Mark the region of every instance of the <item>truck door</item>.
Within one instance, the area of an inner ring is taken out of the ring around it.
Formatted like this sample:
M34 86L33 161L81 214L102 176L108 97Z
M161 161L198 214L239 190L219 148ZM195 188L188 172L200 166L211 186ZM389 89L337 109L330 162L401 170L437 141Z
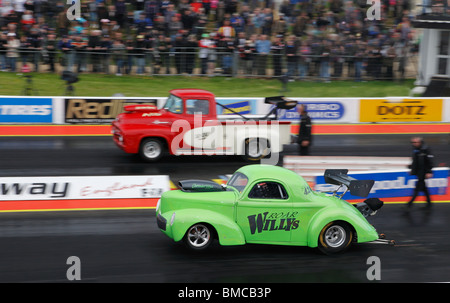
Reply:
M215 152L218 144L222 139L222 134L220 131L219 124L216 118L211 116L210 101L206 99L196 98L186 99L186 118L190 125L190 131L186 132L183 138L185 144L184 148L189 148L192 154L206 154Z

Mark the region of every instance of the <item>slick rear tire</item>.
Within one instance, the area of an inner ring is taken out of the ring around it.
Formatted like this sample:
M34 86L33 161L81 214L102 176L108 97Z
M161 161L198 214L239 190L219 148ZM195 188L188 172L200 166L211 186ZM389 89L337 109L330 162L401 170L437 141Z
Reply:
M183 239L183 240L187 247L193 250L197 251L201 251L205 250L210 246L214 239L214 230L207 224L202 223L198 223L191 226L187 231Z
M165 146L162 140L158 138L147 138L143 140L142 141L140 145L139 154L142 159L147 162L155 162L161 159L165 153Z
M353 231L349 224L341 221L336 221L328 224L321 230L318 241L318 247L321 252L328 255L341 253L348 249L352 242L354 235Z

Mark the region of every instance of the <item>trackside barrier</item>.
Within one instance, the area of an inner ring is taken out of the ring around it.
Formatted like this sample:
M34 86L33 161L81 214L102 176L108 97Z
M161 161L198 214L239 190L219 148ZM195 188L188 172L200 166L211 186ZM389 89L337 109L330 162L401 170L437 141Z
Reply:
M288 97L305 105L314 124L347 123L361 123L384 122L395 123L399 122L406 123L450 122L450 98L422 98L400 97L372 98L314 98ZM131 104L152 104L162 107L167 97L86 97L70 96L48 97L10 96L0 96L0 123L42 123L65 124L109 124L117 115L123 111L123 106ZM251 116L260 117L268 113L271 109L271 104L264 104L264 98L258 97L243 97L227 98L217 96L217 102L227 106L233 111L225 110L218 105L217 110L219 118L229 118L238 117L233 112ZM289 110L279 110L278 118L283 121L299 122L299 114L296 108Z
M163 192L171 190L169 175L148 175L146 176L65 176L43 177L0 177L0 211L29 210L86 209L129 208L153 208Z
M351 172L362 171L395 170L404 170L411 162L410 157L362 157L344 156L340 157L328 156L285 156L283 160L283 167L291 170L302 176L307 182L316 182L316 176L324 173L325 169L347 169Z
M379 171L349 172L348 175L356 179L363 180L376 180L367 198L373 198L371 197L381 198L408 197L412 196L415 185L417 181L417 177L409 174L410 170L400 170L396 171ZM444 167L433 169L433 176L425 181L431 195L438 195L442 196L447 195L447 191L449 180L449 167ZM317 175L315 182L315 190L322 192L333 192L339 187L335 185L326 184L323 175ZM361 199L361 197L352 196L350 193L346 193L342 199L349 200ZM340 194L344 193L344 189L342 188L336 193ZM403 200L406 202L407 198Z

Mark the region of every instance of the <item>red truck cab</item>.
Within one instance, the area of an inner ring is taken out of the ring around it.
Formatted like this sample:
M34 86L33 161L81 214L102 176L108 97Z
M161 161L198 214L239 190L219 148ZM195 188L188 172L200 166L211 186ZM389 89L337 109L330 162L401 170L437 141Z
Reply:
M114 141L121 149L128 153L140 154L145 160L152 161L159 160L164 153L175 154L176 151L170 148L171 143L180 133L173 130L172 126L174 122L181 119L190 123L192 129L196 127L194 119L194 115L201 115L203 123L206 121L216 121L217 119L215 98L214 94L208 91L199 89L175 89L170 91L170 94L163 108L159 109L155 106L147 105L130 105L124 107L125 112L120 114L112 124L112 130Z

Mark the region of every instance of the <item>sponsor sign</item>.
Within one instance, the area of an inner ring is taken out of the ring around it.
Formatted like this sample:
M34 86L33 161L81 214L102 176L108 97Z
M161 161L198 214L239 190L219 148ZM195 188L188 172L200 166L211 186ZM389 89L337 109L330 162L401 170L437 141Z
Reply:
M270 212L265 212L254 215L247 216L248 220L251 234L274 231L280 230L289 231L297 229L300 221L298 217L298 212L276 212L268 213Z
M52 109L52 98L22 98L0 98L0 122L15 123L51 123L53 114Z
M231 109L231 110L226 109L218 105L217 106L217 115L235 115L234 111L235 112L243 115L256 114L257 110L256 109L256 99L251 99L235 98L231 99L221 98L216 98L216 102L225 106Z
M408 99L403 99L398 100L384 99L360 99L360 122L442 122L443 103L443 99Z
M409 174L410 170L400 170L398 171L380 171L360 172L348 174L350 176L359 180L375 180L375 184L373 186L368 198L376 197L377 198L402 197L407 197L412 195L418 178ZM446 193L448 184L449 168L437 168L433 170L433 177L425 181L431 195L445 195ZM316 179L315 190L323 192L334 192L339 186L325 183L324 176L317 176ZM344 200L361 199L361 197L353 196L349 193L346 193L343 197ZM341 194L345 191L345 185L336 193Z
M345 112L345 108L343 103L339 102L330 102L302 102L312 120L324 120L322 121L338 120L343 118ZM298 105L297 107L289 110L278 110L278 119L281 120L297 121L301 118L297 108L300 106Z
M128 99L108 99L74 98L64 98L65 110L65 123L111 123L116 117L120 113L124 112L124 105L133 105L137 104L148 105L157 105L157 99L144 99L140 100L138 99L134 100Z
M44 200L93 199L122 199L145 198L159 198L163 192L170 190L170 186L169 177L165 175L152 175L150 176L96 176L74 177L4 177L0 178L0 200L9 201Z

